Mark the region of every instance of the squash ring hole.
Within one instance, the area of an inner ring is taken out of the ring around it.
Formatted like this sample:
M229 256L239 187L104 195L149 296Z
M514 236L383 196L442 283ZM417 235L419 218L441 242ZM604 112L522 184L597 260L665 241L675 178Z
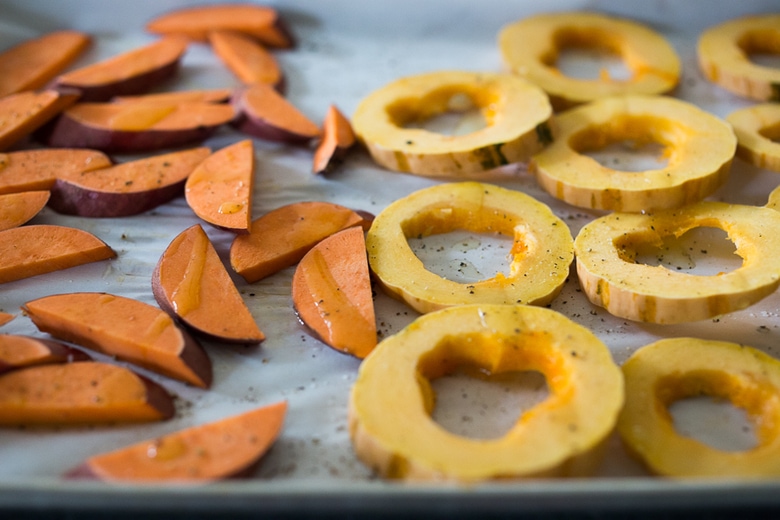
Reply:
M624 60L620 44L614 36L602 29L592 28L563 27L553 35L553 50L542 56L541 61L546 65L557 70L566 76L579 79L590 79L604 81L633 81L635 73Z

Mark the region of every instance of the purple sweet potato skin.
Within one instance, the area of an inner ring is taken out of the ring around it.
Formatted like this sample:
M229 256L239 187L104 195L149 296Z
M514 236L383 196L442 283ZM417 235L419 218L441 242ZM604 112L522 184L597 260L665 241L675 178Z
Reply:
M108 218L132 216L145 212L165 203L183 194L186 178L179 182L152 190L128 193L119 193L103 192L86 189L63 179L58 179L52 187L48 206L59 213L63 214L94 218Z

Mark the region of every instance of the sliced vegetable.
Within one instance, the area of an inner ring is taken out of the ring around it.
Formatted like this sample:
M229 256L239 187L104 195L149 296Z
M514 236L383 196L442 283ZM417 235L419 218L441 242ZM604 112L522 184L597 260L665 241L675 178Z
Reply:
M71 30L62 30L47 33L37 37L26 40L0 53L0 70L4 71L0 79L0 97L28 90L34 90L42 88L62 71L84 52L91 43L91 36L82 32Z
M25 91L0 98L0 151L8 149L41 127L68 107L76 102L78 95L74 93L62 93L52 90L39 91Z
M62 113L59 117L37 133L36 137L48 146L57 147L90 148L111 153L129 153L146 152L199 143L213 134L219 127L232 121L235 115L233 108L227 104L194 101L171 104L154 101L147 103L139 101L128 103L79 103Z
M4 312L0 312L0 326L4 325L11 321L15 318L14 314Z
M604 443L613 431L624 399L623 380L607 346L586 328L549 309L523 305L476 304L457 306L421 316L398 333L383 340L362 363L351 391L348 410L349 432L357 456L381 476L415 481L432 480L472 483L485 480L525 477L582 476L593 473L601 459ZM546 399L524 413L503 437L492 439L473 439L449 433L431 417L436 397L430 382L461 368L493 374L535 370L545 376L549 393Z
M0 425L10 426L31 425L66 425L145 422L164 420L172 417L175 410L172 398L162 386L123 367L113 364L91 361L34 366L8 372L0 376Z
M315 245L300 261L295 271L292 282L292 298L295 309L302 322L314 331L324 343L338 351L363 359L373 350L377 342L377 331L372 292L363 229L359 227L351 227L333 234Z
M122 163L109 167L58 179L51 189L50 207L61 213L90 217L117 217L134 215L150 210L183 194L186 179L196 166L208 157L211 152L208 147L196 148L152 156Z
M203 220L219 228L244 233L248 231L251 222L252 198L254 183L254 173L255 155L252 140L246 139L227 146L213 153L198 165L187 179L185 186L185 197L190 208Z
M263 44L274 47L288 48L294 45L292 37L276 10L270 7L256 4L232 4L228 3L182 8L160 15L149 21L146 26L147 31L156 34L182 34L195 41L207 42L209 32L217 30L229 30L247 34L257 39Z
M0 232L0 283L4 283L116 257L116 254L110 246L90 233L76 228L54 225L28 225L9 229Z
M182 37L173 36L160 39L151 43L104 60L60 75L55 82L57 89L74 89L80 92L80 102L92 102L105 101L115 96L139 94L148 90L175 75L178 69L180 61L187 49L188 40Z
M193 331L219 341L235 343L257 344L265 338L255 321L210 240L200 225L194 225L179 234L168 246L158 262L152 276L152 287L154 296L162 309L179 319Z
M277 403L205 424L192 427L113 451L89 457L84 463L67 474L70 478L91 478L108 481L122 481L145 482L150 481L203 482L248 475L274 443L281 431L287 409L286 401Z
M234 100L234 104L237 114L236 119L233 123L238 130L252 136L267 140L296 144L307 143L320 136L320 129L296 107L275 90L272 86L260 83L256 83L239 91Z
M29 191L48 190L52 187L57 177L66 178L85 172L110 166L112 161L103 153L95 150L46 148L42 149L22 150L8 153L0 154L0 194Z
M297 263L317 243L336 232L354 226L361 226L367 231L373 217L333 203L316 201L305 201L285 205L269 212L252 222L249 233L236 236L231 245L230 252L230 260L233 270L244 278L247 282L252 283Z
M398 79L371 93L361 101L352 118L353 130L367 148L376 163L391 170L434 177L439 176L467 178L508 164L526 161L553 139L552 110L546 94L537 86L513 75L460 71L438 71ZM449 113L463 113L476 111L484 121L485 127L462 135L439 133L415 126L434 117Z
M732 125L738 141L736 153L738 157L758 167L780 172L780 103L763 103L736 110L727 115L726 120Z
M226 88L216 88L218 89L194 90L187 90L164 92L131 96L117 96L111 99L111 103L139 103L147 105L157 103L165 105L175 104L174 105L191 102L222 103L228 101L234 89Z
M211 31L208 37L212 48L215 53L230 70L236 75L239 80L245 84L261 83L271 85L278 90L283 90L284 77L281 69L275 57L259 43L255 40L240 33L228 31Z
M326 173L330 170L343 159L347 152L356 142L356 138L350 122L338 109L335 105L331 105L326 115L323 127L323 135L314 153L312 171L316 174Z
M50 195L48 191L31 191L6 194L0 194L0 231L2 231L23 225L40 212L44 207L49 199Z
M52 295L27 302L22 308L39 329L60 339L98 351L138 365L167 376L203 388L209 387L212 379L211 361L202 346L184 330L179 328L168 314L158 308L138 300L112 294L84 292Z
M20 335L0 334L0 373L25 367L36 365L73 362L91 360L90 356L84 352L57 341L50 340Z

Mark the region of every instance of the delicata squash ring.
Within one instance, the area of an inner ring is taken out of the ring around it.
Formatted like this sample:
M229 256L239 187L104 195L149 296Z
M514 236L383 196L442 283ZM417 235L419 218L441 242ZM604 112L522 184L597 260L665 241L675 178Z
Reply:
M725 118L732 126L737 137L738 145L736 153L738 157L758 167L780 172L780 104L774 103L763 103L736 110Z
M604 308L613 315L631 320L663 324L696 321L743 309L757 302L775 291L780 283L780 212L770 208L705 201L678 209L648 214L615 213L598 218L582 228L575 239L576 267L581 287L591 302ZM723 230L736 247L735 253L744 260L739 268L713 276L695 275L669 269L661 265L653 266L634 262L639 244L662 245L664 237L680 236L695 227L714 227Z
M542 187L554 197L578 207L627 212L636 212L678 207L699 201L712 193L724 183L728 176L737 144L733 130L729 124L689 103L664 96L645 96L635 95L607 98L577 107L557 116L560 132L555 142L533 157L529 167ZM664 167L642 171L621 171L604 166L585 152L599 150L610 144L631 141L638 146L656 142L663 146L667 162Z
M633 21L596 13L580 12L563 12L542 14L531 16L505 26L499 34L499 47L506 65L512 72L533 82L547 92L554 108L560 110L582 103L609 96L631 94L660 94L672 90L679 81L681 66L679 58L674 49L664 37L648 27ZM563 50L572 47L600 49L620 56L632 74L628 80L619 80L604 76L598 79L580 79L564 75L556 66L559 53Z
M780 54L780 14L760 14L733 19L709 28L700 35L697 47L699 65L705 77L721 87L737 95L759 101L780 101L780 70L773 67L760 65L751 61L750 54L761 53Z
M620 371L606 346L590 331L551 309L521 305L464 305L421 316L400 332L383 340L362 363L350 396L348 418L350 435L357 456L383 476L413 480L445 480L472 482L494 478L517 477L579 476L591 473L600 458L602 443L612 431L623 402L623 383ZM524 413L508 433L498 439L476 440L449 433L431 418L436 396L429 381L466 366L494 374L516 371L539 371L546 377L549 394L545 400Z
M402 78L375 91L362 100L352 118L352 123L356 136L364 143L375 162L391 170L427 176L473 177L484 171L513 163L524 162L554 138L551 123L552 109L544 92L527 81L508 74L479 73L460 71L441 71ZM442 113L466 111L473 108L479 108L486 122L485 127L465 135L447 135L419 128L406 128L410 124L424 121Z
M618 421L618 432L632 451L656 473L676 477L780 477L780 362L755 348L728 342L690 338L674 338L657 341L636 351L622 366L625 382L625 404ZM668 407L676 400L705 395L729 400L733 405L744 409L756 427L757 447L744 451L723 451L676 432Z
M568 275L573 256L573 240L568 227L544 204L521 192L473 181L457 183L444 183L420 190L394 202L376 216L366 236L369 265L383 287L388 293L404 301L419 312L424 313L450 306L471 303L523 303L541 305L548 303L559 293ZM491 278L472 283L461 283L445 279L427 270L412 250L407 239L450 232L458 229L479 233L497 233L514 238L509 276L499 274Z

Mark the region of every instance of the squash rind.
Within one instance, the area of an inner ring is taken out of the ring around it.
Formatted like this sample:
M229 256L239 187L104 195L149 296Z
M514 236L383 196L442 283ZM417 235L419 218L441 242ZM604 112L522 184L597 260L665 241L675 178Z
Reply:
M780 105L776 103L762 103L733 111L726 116L726 120L732 125L738 141L736 153L738 157L758 167L780 172L780 129Z
M633 95L608 98L577 107L557 116L559 134L557 140L532 158L529 167L542 187L553 196L577 207L627 212L637 212L678 207L700 201L711 194L727 181L737 144L731 125L687 102L666 97ZM622 140L655 141L665 146L669 162L663 167L638 172L616 170L603 165L579 150L599 147Z
M672 90L678 82L681 72L681 63L676 51L664 37L647 26L631 20L596 13L580 12L540 13L503 26L499 34L498 43L505 65L514 73L540 86L548 95L556 112L583 103L610 96L632 94L661 94ZM577 45L588 45L618 54L632 73L631 79L621 80L608 78L582 79L564 75L554 65L560 51L571 44Z
M354 448L359 458L383 476L411 480L444 480L470 482L499 478L585 475L593 471L600 458L602 443L612 431L623 401L623 379L607 348L592 332L551 309L521 305L477 305L453 307L421 316L400 332L383 340L362 363L349 401L349 429ZM453 363L496 373L511 371L538 370L546 376L550 393L546 400L525 412L509 432L500 438L475 440L447 432L430 417L435 397L427 382L456 368Z
M394 202L376 216L365 238L371 269L386 292L402 300L419 312L424 313L450 306L471 303L521 303L545 305L558 295L570 272L569 268L573 260L573 241L569 227L544 204L521 192L474 181L439 184L420 190ZM508 277L502 274L472 283L461 283L443 278L427 270L408 244L407 238L448 232L461 228L480 233L500 233L514 238L513 257Z
M552 109L546 95L541 89L522 79L508 74L459 71L438 71L401 78L372 92L361 101L352 118L352 125L357 138L365 145L375 162L391 170L425 176L440 177L477 178L486 171L510 164L526 161L546 144L555 134L552 118ZM405 124L426 119L445 112L459 109L451 107L451 97L464 94L483 112L486 122L485 127L465 135L447 135L419 128L404 128Z
M582 228L574 240L577 272L582 289L593 304L603 307L613 315L636 321L665 324L697 321L747 308L775 291L780 284L780 238L776 235L780 225L780 213L769 208L707 201L677 209L647 214L615 213L598 218ZM638 243L651 243L667 236L679 236L696 227L715 227L724 230L736 247L735 253L743 259L742 267L714 276L699 276L661 267L631 262L631 248Z
M622 366L625 382L626 399L616 427L630 450L658 474L674 477L721 477L776 478L780 473L780 362L756 348L730 342L683 337L663 339L645 346L634 353ZM674 401L703 394L730 400L732 404L745 410L757 427L757 446L746 451L722 451L676 431L668 408Z

